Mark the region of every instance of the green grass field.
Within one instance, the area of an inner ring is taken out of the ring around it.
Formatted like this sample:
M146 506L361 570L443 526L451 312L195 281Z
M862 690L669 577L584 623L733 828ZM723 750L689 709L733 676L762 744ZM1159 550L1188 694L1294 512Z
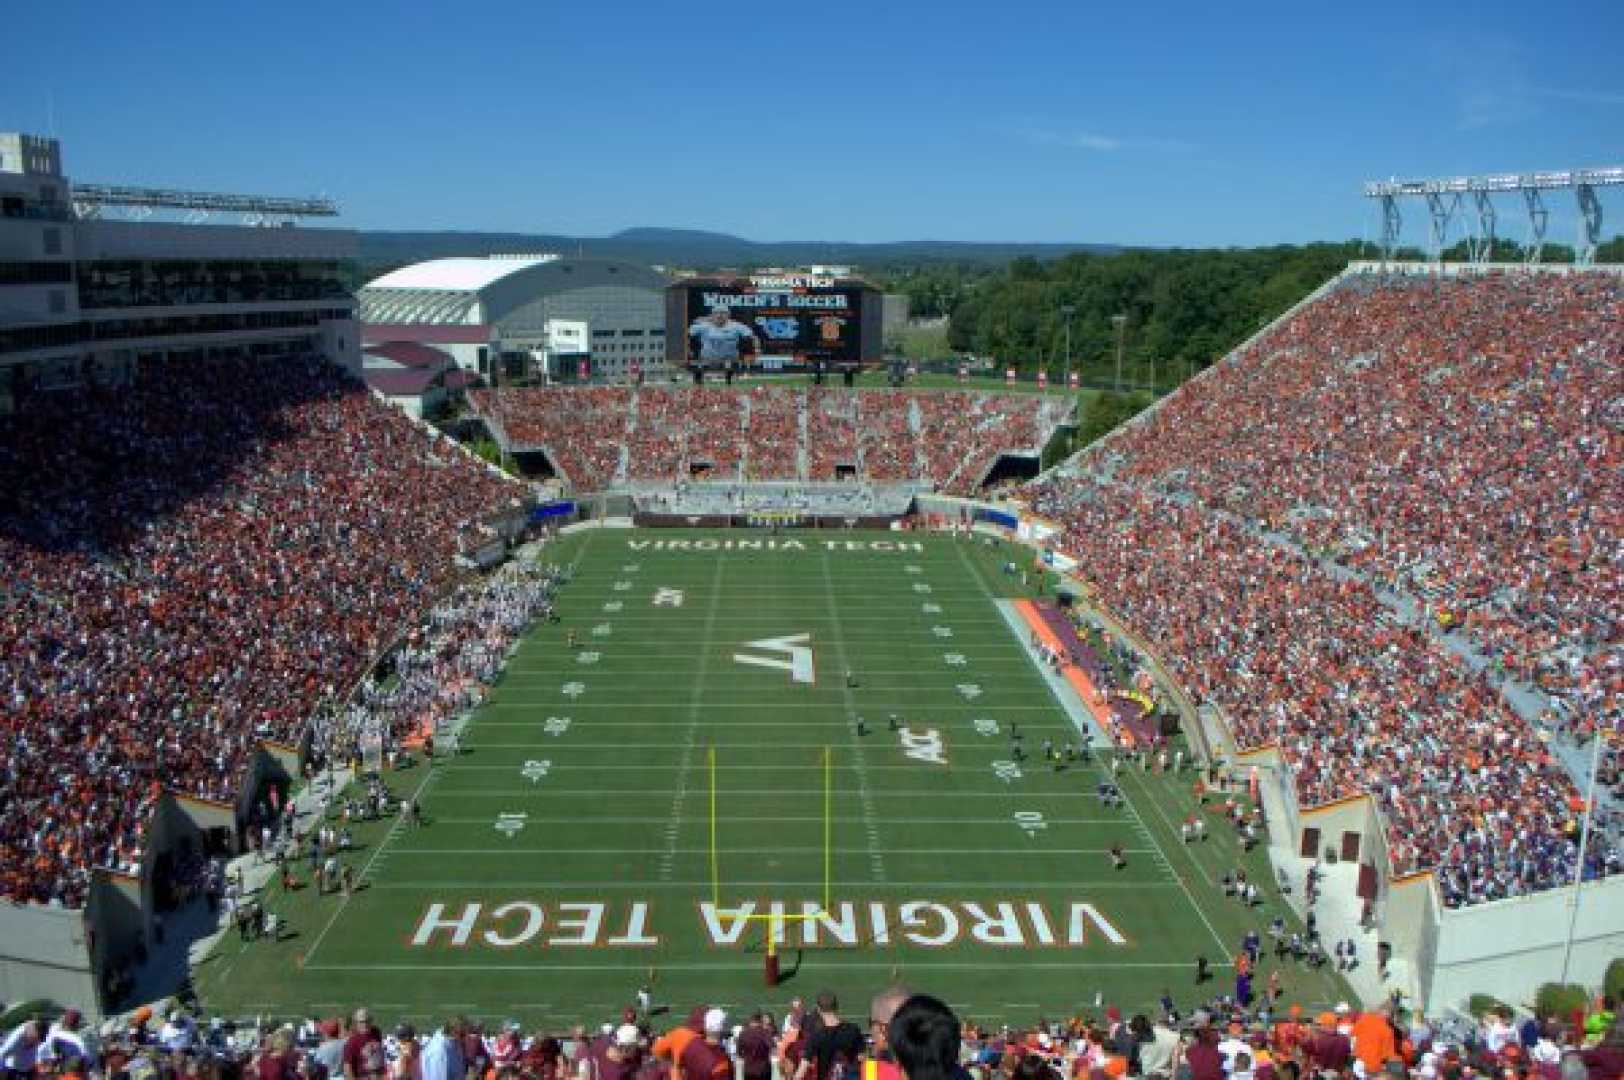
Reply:
M1277 904L1249 913L1215 887L1224 870L1244 865L1255 881L1271 879L1262 851L1244 856L1220 821L1205 845L1182 845L1176 823L1191 809L1190 773L1175 779L1122 770L1127 810L1104 809L1095 793L1102 765L1055 770L1038 762L1042 739L1073 740L1077 734L995 601L1022 594L1019 579L1002 573L1003 551L966 541L892 533L787 533L590 530L547 549L547 558L577 568L559 595L560 622L533 631L464 736L461 755L391 774L396 790L420 793L427 823L364 828L352 859L364 884L351 900L274 887L266 899L295 929L288 941L242 944L230 933L194 976L207 1007L240 1014L324 1011L366 1002L384 1017L433 1018L449 1011L554 1024L599 1020L653 979L657 1001L774 1004L830 986L853 1002L897 978L939 994L976 1019L1030 1019L1091 1006L1097 993L1126 1008L1149 1007L1165 986L1185 1003L1194 1000L1193 957L1204 952L1218 969L1205 994L1234 983L1228 963L1247 927L1265 927ZM742 911L818 912L831 919L782 923L785 983L769 991L761 983L766 922L738 919ZM1308 1004L1348 996L1338 980L1291 966L1284 974L1289 995ZM811 682L803 678L788 647L810 647ZM1032 756L1011 763L1012 725ZM715 878L711 867L711 775L715 775ZM1114 871L1105 850L1124 846L1129 866ZM889 731L892 712L908 731Z

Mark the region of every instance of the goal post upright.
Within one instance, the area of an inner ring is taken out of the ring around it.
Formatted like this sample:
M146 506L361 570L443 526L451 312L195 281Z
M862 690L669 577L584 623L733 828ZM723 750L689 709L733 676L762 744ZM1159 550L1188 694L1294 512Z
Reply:
M714 907L719 910L721 906L719 870L719 856L717 840L717 776L715 747L708 747L709 796L709 832L710 864Z
M824 755L824 872L823 909L825 913L832 909L832 748L826 744Z
M754 913L724 911L721 902L718 832L718 766L715 746L707 747L709 842L710 866L713 908L719 916L727 916L747 922L762 922L764 931L765 952L769 965L774 964L778 951L778 937L787 923L802 923L825 919L832 907L833 872L833 749L827 744L823 749L823 879L822 902L820 910L791 913L778 910ZM774 975L769 977L769 985L776 985Z

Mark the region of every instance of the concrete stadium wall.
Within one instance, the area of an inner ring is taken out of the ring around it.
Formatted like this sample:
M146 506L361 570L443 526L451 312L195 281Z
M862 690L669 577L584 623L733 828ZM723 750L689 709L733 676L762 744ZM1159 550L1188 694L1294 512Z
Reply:
M0 1000L15 1002L44 998L65 1006L74 1006L99 1019L101 1012L84 913L79 910L37 905L0 904Z
M1571 887L1440 913L1436 960L1428 1002L1429 1011L1464 1003L1472 993L1490 992L1511 1004L1531 1002L1539 985L1561 980L1564 944L1573 913ZM1608 962L1624 955L1624 876L1586 884L1582 889L1568 981L1594 988L1602 984Z
M1419 1001L1429 1004L1436 960L1441 904L1433 875L1429 870L1388 880L1381 920L1381 937L1392 946L1394 955L1409 960Z

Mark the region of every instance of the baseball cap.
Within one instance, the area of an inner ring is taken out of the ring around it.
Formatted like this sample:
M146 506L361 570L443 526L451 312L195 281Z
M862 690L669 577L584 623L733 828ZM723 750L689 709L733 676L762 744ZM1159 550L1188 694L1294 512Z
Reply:
M641 1034L638 1028L633 1024L623 1023L615 1030L615 1041L618 1046L625 1047L634 1047L639 1045L641 1041Z
M727 1030L727 1017L725 1011L720 1008L711 1008L705 1014L703 1019L705 1034L721 1034Z

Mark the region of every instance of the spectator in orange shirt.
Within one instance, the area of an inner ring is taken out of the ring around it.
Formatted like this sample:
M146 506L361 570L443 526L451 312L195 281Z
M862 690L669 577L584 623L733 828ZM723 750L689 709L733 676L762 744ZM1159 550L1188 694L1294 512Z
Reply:
M1353 1055L1364 1064L1367 1076L1374 1076L1383 1068L1388 1060L1397 1056L1397 1047L1390 1019L1391 1006L1385 1004L1375 1011L1364 1011L1352 1025Z
M704 1018L707 1010L706 1006L700 1005L692 1010L684 1023L662 1035L652 1046L654 1057L672 1064L672 1080L684 1080L681 1064L682 1055L691 1041L702 1035Z

